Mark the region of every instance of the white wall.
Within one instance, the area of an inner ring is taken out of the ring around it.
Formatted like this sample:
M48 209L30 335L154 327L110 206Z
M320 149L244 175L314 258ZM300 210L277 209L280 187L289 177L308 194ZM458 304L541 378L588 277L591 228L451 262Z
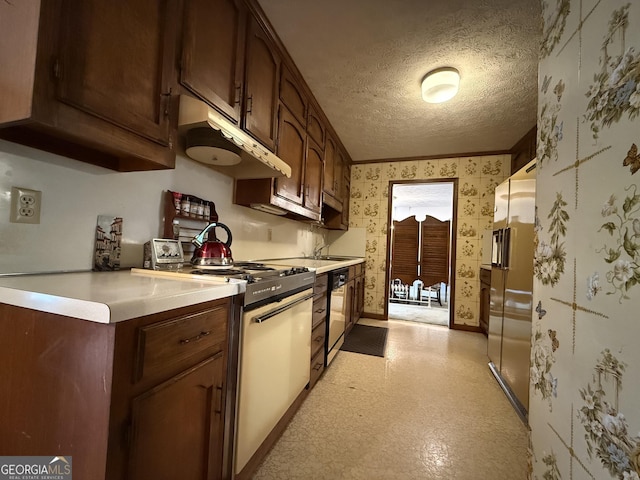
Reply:
M162 204L163 191L170 190L193 194L215 202L220 222L226 224L233 233L232 252L235 260L298 256L311 253L314 245L327 242L327 231L316 226L279 217L232 204L233 179L184 157L177 157L175 170L120 173L0 140L0 273L91 269L97 216L103 214L123 217L123 230L122 267L140 266L142 261L142 245L151 238L161 236L163 211ZM37 225L9 223L11 186L23 187L42 191L41 223ZM267 228L272 229L272 240L268 241Z

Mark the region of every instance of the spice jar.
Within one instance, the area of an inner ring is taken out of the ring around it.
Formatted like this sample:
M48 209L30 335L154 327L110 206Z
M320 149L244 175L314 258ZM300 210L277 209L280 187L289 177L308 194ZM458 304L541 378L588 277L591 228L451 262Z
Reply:
M178 240L180 235L180 229L179 220L175 219L174 219L172 223L172 229L173 239Z
M174 205L176 214L180 214L181 212L182 194L179 192L171 192L173 197Z
M197 218L197 216L198 204L200 200L199 198L195 196L191 196L191 206L189 216L192 218Z
M199 219L203 219L204 215L204 205L205 201L201 199L198 199L197 204L196 217Z
M188 195L184 195L182 196L181 207L181 212L180 212L182 216L190 216L191 200L190 196Z

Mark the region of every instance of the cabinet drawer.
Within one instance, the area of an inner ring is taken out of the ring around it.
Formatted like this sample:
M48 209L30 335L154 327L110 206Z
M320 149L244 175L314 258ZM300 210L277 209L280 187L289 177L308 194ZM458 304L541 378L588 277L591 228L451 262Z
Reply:
M138 346L135 376L136 381L161 375L169 370L173 372L182 370L193 365L216 352L221 351L226 340L228 311L226 307L218 307L209 310L156 323L140 328L138 338Z
M327 322L323 321L313 329L311 336L311 357L314 357L320 350L324 350L325 339L326 335L326 323Z
M309 388L313 387L321 375L324 370L324 350L321 350L311 361L310 373L310 377Z
M328 276L327 274L323 274L321 275L316 277L316 280L314 286L314 295L316 298L321 294L327 291L328 285Z
M314 300L313 304L312 319L312 329L316 327L319 323L324 321L326 317L327 313L327 298L326 294Z

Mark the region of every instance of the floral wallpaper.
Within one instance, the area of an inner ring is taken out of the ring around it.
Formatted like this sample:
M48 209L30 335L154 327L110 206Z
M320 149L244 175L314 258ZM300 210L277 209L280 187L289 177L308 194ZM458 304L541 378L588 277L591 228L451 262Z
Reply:
M636 344L640 336L640 187L638 146L640 137L640 2L615 0L542 0L543 34L539 67L537 200L534 298L529 409L529 424L531 428L530 479L640 479L640 352Z
M454 323L460 325L479 326L479 271L482 255L481 240L485 230L492 228L495 187L510 175L510 155L494 155L430 160L418 160L369 164L355 164L351 169L350 227L366 228L366 257L365 312L383 315L385 306L385 276L387 264L388 203L390 181L458 178L458 193L457 232L456 271L451 273L456 279Z

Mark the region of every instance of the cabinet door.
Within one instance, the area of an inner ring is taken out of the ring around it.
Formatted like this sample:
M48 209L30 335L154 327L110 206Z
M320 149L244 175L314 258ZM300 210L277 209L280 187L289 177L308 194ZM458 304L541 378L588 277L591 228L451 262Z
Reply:
M356 312L356 316L354 320L354 323L358 321L362 315L364 310L364 292L365 282L364 271L363 274L356 279L356 306L355 310Z
M304 202L304 206L309 209L319 213L322 208L322 183L323 161L323 154L321 149L312 139L307 139L307 148L305 164L305 176L304 185L305 191Z
M282 197L301 205L303 204L303 191L305 144L306 135L303 128L285 106L281 106L279 117L277 155L291 167L292 172L290 178L284 177L278 177L275 181L275 194Z
M307 122L307 132L310 137L315 141L324 149L325 143L325 128L323 123L313 105L309 105L308 111Z
M221 478L222 472L223 410L223 354L220 353L133 399L130 462L130 479L172 480L178 478L182 480L209 480Z
M308 101L296 79L288 68L282 65L282 70L279 93L280 99L286 106L303 127L307 125L307 111Z
M335 178L336 173L335 169L336 161L336 146L335 142L331 136L327 133L325 146L324 167L324 184L323 188L325 193L334 197L336 196L336 192L335 187L336 187Z
M57 95L60 100L76 108L164 145L170 145L170 101L173 43L168 1L140 0L117 3L117 7L111 3L98 0L85 0L81 2L66 0L61 2L60 43L56 60Z
M180 80L183 85L218 109L238 125L240 121L242 79L244 64L244 42L246 18L246 8L237 0L187 0L184 5L184 23Z
M273 151L275 146L278 97L278 84L280 64L280 60L270 38L252 16L249 25L246 48L245 97L243 128L266 147Z

